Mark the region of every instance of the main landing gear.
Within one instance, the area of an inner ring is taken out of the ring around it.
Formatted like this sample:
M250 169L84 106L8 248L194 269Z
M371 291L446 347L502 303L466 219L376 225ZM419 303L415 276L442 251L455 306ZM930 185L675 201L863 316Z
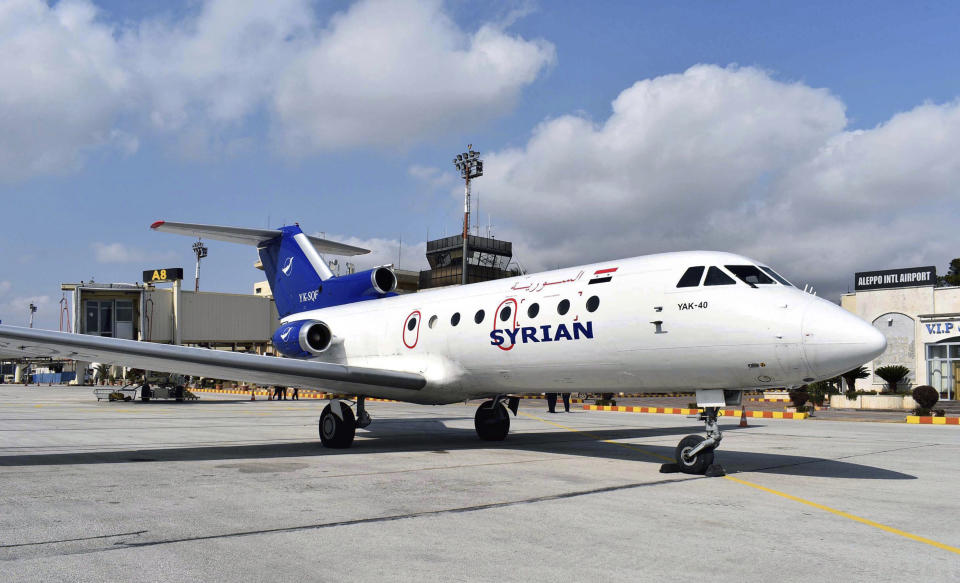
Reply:
M714 451L722 439L722 435L717 422L720 407L706 407L699 419L705 422L707 436L691 435L686 436L680 441L675 450L675 463L661 466L661 473L670 473L679 471L691 474L702 474L708 477L717 477L725 475L724 469L718 464L714 463Z
M479 406L475 415L475 429L481 440L490 441L501 441L505 439L509 431L510 423L508 408L516 416L519 404L519 397L509 397L501 395L492 400L488 400ZM503 404L506 399L506 405Z
M356 416L350 407L342 401L334 399L323 409L319 421L319 432L322 444L326 447L340 449L350 447L354 439L356 428L363 428L368 426L372 420L364 405L364 397L358 397L356 403Z

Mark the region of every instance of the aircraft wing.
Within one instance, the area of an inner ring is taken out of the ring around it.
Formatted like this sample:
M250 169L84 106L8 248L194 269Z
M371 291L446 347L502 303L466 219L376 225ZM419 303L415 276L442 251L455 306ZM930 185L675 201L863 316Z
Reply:
M22 356L42 356L103 363L165 372L250 382L265 385L295 386L305 388L322 388L336 392L370 396L376 396L392 389L418 391L426 385L425 378L420 374L381 369L358 367L337 364L154 343L0 325L0 353L15 354Z
M225 226L161 221L155 221L150 228L157 231L200 237L228 242L258 246L263 242L279 237L282 233L278 230L268 229L245 228ZM307 235L307 238L319 253L326 253L345 256L352 256L370 253L369 250L337 242L314 236Z

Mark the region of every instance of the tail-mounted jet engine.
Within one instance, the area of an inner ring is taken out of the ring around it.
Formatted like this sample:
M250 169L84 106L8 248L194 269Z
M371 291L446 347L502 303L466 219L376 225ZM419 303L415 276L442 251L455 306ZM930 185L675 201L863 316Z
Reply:
M273 344L276 350L285 356L295 358L302 358L319 355L329 348L334 339L328 326L323 322L315 320L300 320L302 321L288 322L277 329L272 338Z
M323 282L323 287L319 298L322 303L328 305L336 305L349 302L383 297L396 289L398 282L397 277L391 268L382 266L368 270L350 274L333 277Z

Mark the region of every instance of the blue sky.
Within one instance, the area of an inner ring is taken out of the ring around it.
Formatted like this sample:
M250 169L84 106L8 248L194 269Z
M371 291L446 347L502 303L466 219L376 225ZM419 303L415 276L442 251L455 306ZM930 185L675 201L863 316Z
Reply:
M4 253L0 259L0 320L23 325L30 300L39 303L38 326L57 328L61 281L135 281L146 267L192 266L191 240L147 230L156 219L253 226L291 223L376 250L361 266L396 261L403 240L402 268L420 268L425 238L456 233L462 201L450 159L470 142L484 154L487 174L476 183L480 222L516 244L518 258L529 270L669 250L708 248L746 253L837 300L857 270L935 264L941 272L960 251L960 238L948 219L957 216L960 138L957 3L811 2L356 2L117 2L2 0L0 9L0 193ZM252 249L211 241L201 289L247 293L258 278Z

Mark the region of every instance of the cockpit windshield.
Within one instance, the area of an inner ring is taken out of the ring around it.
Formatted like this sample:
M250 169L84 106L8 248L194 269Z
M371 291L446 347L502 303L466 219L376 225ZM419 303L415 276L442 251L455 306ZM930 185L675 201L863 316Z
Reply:
M761 269L753 265L725 265L726 269L733 273L737 278L751 286L775 284L775 280L762 271Z
M795 287L795 286L776 272L770 268L765 266L760 266L761 269L782 284L788 286Z

